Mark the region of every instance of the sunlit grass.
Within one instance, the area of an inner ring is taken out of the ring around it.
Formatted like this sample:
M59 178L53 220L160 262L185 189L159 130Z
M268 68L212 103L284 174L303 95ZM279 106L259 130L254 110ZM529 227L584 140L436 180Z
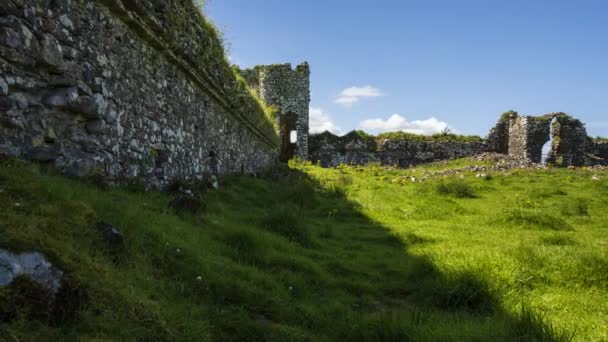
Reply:
M205 210L194 215L176 215L168 205L172 199L169 193L141 192L119 188L100 190L84 183L40 172L37 168L12 161L0 165L0 247L21 251L40 250L70 275L70 283L80 290L78 314L55 321L28 314L35 303L23 302L23 314L0 323L0 334L16 340L84 339L139 340L496 340L607 340L608 294L608 211L608 186L605 173L600 174L602 181L592 181L590 170L560 170L495 172L488 181L470 172L421 180L428 171L461 167L472 163L466 159L403 170L372 166L323 169L307 163L291 163L291 170L275 180L238 177L223 179L220 190L208 190L203 196ZM116 260L93 228L99 219L116 225L124 233L125 249ZM9 292L0 288L0 318L5 312Z

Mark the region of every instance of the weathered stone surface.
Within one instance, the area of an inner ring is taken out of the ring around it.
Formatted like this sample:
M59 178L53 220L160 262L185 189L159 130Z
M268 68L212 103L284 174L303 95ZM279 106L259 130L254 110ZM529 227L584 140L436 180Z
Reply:
M9 89L8 85L5 80L4 78L0 77L0 95L8 95Z
M59 89L53 90L47 93L44 98L42 102L44 105L52 107L66 107L76 101L78 97L78 90L75 88L66 88L64 89Z
M97 162L92 159L71 159L68 163L65 171L68 176L79 177L85 177L94 174L96 170L97 166Z
M12 129L19 129L21 130L25 128L24 120L22 118L18 117L7 117L5 118L0 118L0 125L5 128Z
M49 34L44 34L41 44L41 61L48 65L56 68L60 67L63 62L63 55L61 46L57 40L53 35Z
M101 94L95 94L92 96L83 96L79 97L73 101L70 105L71 110L80 114L89 119L101 119L105 115L107 107L107 102Z
M550 124L554 114L548 114L546 115L537 117L527 116L521 116L515 115L510 118L509 135L509 155L521 158L525 158L537 163L541 162L543 145L550 140Z
M20 276L25 276L29 278L55 294L60 290L63 273L61 270L55 268L46 258L43 254L36 252L32 252L16 254L4 249L0 249L0 286L4 287L10 285L14 279Z
M0 112L5 112L10 110L11 109L12 109L14 103L13 99L7 96L0 96Z
M27 158L36 161L43 162L47 162L54 161L58 156L58 152L56 148L52 146L36 146L31 149L27 154Z
M9 6L4 0L0 9L0 96L9 96L0 105L7 111L0 111L0 143L5 151L38 161L52 162L69 175L88 175L93 166L110 179L143 178L148 186L163 186L175 179L200 179L230 173L254 173L275 163L279 153L276 134L269 123L252 114L260 112L259 103L252 98L227 97L237 88L236 82L225 76L230 67L222 58L195 65L186 63L207 54L209 39L203 30L185 33L178 28L164 28L153 36L148 35L154 22L139 19L164 18L177 10L175 6L191 6L186 2L133 0L127 11L137 11L126 24L115 13L125 8L101 5L115 1L55 1L19 0L19 6L12 0ZM179 60L167 55L168 50L180 54ZM183 19L197 25L195 16ZM181 47L175 50L174 43Z
M487 148L483 141L473 142L449 141L442 142L426 141L417 141L401 139L382 139L359 137L351 133L343 137L339 137L327 132L319 135L311 135L309 139L310 153L309 159L314 162L320 162L320 166L331 167L341 164L352 164L363 165L369 163L379 163L383 165L403 167L442 160L446 160L483 153Z
M240 70L250 86L266 104L273 106L278 110L277 117L280 130L281 148L281 158L285 161L295 156L306 159L308 155L309 115L310 93L310 71L308 63L302 63L293 70L290 64L268 65L259 65L252 69ZM295 144L290 141L291 131L295 131L297 135Z

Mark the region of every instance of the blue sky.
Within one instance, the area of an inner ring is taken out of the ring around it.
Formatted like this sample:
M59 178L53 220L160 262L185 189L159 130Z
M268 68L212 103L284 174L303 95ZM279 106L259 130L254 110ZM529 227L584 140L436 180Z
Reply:
M537 115L557 111L567 112L585 122L590 135L608 136L608 1L600 0L545 1L537 0L376 0L206 0L205 12L225 35L231 60L244 68L260 64L309 62L311 69L311 128L318 131L326 128L342 133L361 128L371 133L400 129L421 133L431 133L447 126L460 133L485 136L502 112L513 108L523 114Z

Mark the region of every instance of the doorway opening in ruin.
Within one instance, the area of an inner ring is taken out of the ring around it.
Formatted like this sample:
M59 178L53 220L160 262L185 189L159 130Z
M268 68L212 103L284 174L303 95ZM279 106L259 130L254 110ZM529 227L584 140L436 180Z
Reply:
M542 148L541 163L543 164L547 164L547 162L551 162L553 157L554 151L552 151L554 139L554 124L557 120L558 119L554 117L551 121L549 125L550 125L549 141L548 141L544 144Z
M289 112L281 116L280 125L281 148L280 157L280 161L285 162L289 160L294 157L297 146L297 122L298 116L294 113Z

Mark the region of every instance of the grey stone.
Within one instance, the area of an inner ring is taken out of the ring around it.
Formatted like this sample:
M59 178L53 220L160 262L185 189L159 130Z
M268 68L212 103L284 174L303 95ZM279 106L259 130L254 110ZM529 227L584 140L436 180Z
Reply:
M182 63L189 57L205 52L207 39L200 29L193 31L198 37L176 41L172 37L183 35L174 29L159 33L155 45L137 33L137 26L144 25L138 18L143 18L140 12L128 26L98 2L65 0L10 0L11 5L19 2L19 10L0 17L0 27L5 27L0 44L2 55L1 68L0 95L9 95L13 100L12 109L0 117L16 121L6 121L0 128L0 142L23 157L41 161L53 161L67 174L86 175L95 163L103 166L103 176L113 180L143 176L147 185L166 186L173 179L190 180L243 172L255 173L276 163L278 152L275 132L264 128L264 122L251 113L258 112L257 102L247 96L242 96L249 104L243 105L231 95L237 84L221 61L197 65ZM288 66L268 67L262 78L264 98L269 103L281 105L281 112L294 111L299 115L298 132L301 139L297 153L306 151L307 116L309 92L307 64L293 69ZM146 5L167 5L161 0L150 0L143 8L155 22L166 22L168 15L184 13L193 8L187 1L159 12ZM180 58L168 58L164 53L170 47ZM199 25L194 18L184 17L190 26ZM208 156L212 150L217 157L212 163ZM272 85L276 81L286 81L284 89L278 84ZM156 155L152 155L153 146L161 146Z
M68 88L53 90L46 95L42 101L44 105L51 107L66 107L75 102L78 98L78 92L76 88L72 87L73 88Z
M44 34L42 41L41 52L41 61L50 66L58 68L62 65L63 61L63 55L61 46L57 40L53 35L49 34Z
M101 119L106 113L107 106L107 102L101 94L95 94L92 96L84 96L80 97L71 103L71 109L76 112L81 114L85 117L89 119Z
M28 98L24 94L20 93L16 93L10 95L14 102L17 109L21 111L28 109L30 105Z
M0 1L0 15L4 16L7 15L12 14L16 14L18 13L18 9L16 5L11 1L9 0L10 1L3 0L5 1Z
M100 134L105 132L106 130L106 126L104 121L102 120L94 120L86 123L85 127L87 131L88 132L92 134Z
M0 121L0 125L7 128L12 129L19 129L23 130L25 127L25 125L22 119L18 117L10 117L6 118L1 118Z
M61 289L61 283L63 275L62 271L56 268L48 261L44 255L38 252L31 252L16 254L4 249L0 249L0 287L9 286L16 277L25 276L51 291L54 295Z
M11 145L5 144L0 144L0 158L11 158L18 157L21 155L21 151L19 147Z
M12 109L14 105L14 100L11 98L7 96L0 96L0 112L6 112Z
M58 156L57 148L50 146L36 146L31 149L27 154L27 158L36 161L43 162L47 162L55 160Z
M77 159L70 161L69 165L66 170L67 175L80 178L85 177L91 175L96 171L97 163L95 160L89 159Z
M4 79L5 78L0 77L0 95L8 95L9 91L9 87L7 83Z
M7 46L14 49L19 49L22 45L21 35L20 37L19 33L12 28L8 27L0 27L0 45Z
M114 104L110 103L109 103L107 107L104 119L105 119L106 123L111 124L115 122L116 122L118 115Z

